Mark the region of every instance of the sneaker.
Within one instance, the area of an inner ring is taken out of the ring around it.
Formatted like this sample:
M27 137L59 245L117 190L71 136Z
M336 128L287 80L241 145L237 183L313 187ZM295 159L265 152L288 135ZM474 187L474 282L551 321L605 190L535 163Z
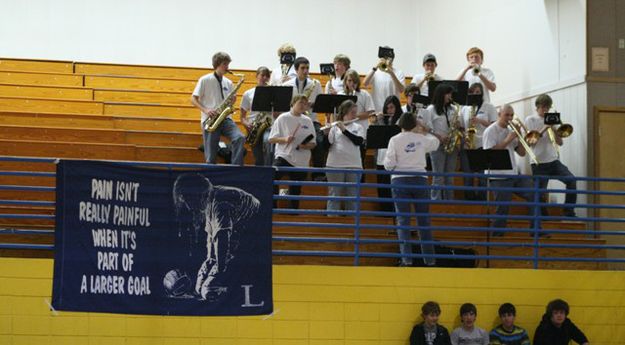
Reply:
M283 188L279 190L279 195L281 196L285 196L289 195L289 192L287 188Z

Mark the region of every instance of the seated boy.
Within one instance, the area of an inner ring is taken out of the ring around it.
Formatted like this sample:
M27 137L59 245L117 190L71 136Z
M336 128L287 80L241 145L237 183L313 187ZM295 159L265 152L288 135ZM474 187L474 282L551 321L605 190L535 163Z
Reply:
M421 307L422 313L423 321L415 326L414 327L410 336L410 345L451 345L450 337L447 329L443 326L438 324L438 319L441 312L438 302L428 301Z
M489 345L489 337L487 332L483 329L475 325L475 321L477 316L477 311L476 306L470 303L466 303L461 306L460 311L461 323L462 323L461 327L456 328L451 334L451 345Z
M567 302L561 299L556 299L549 302L546 309L546 312L543 316L542 320L536 330L533 341L534 345L566 345L572 340L581 345L588 345L589 341L582 331L567 317L569 312L569 306Z
M530 345L530 341L527 333L525 329L519 327L514 324L516 314L516 310L514 305L510 303L504 303L499 308L498 312L501 322L501 324L494 328L489 335L491 345Z

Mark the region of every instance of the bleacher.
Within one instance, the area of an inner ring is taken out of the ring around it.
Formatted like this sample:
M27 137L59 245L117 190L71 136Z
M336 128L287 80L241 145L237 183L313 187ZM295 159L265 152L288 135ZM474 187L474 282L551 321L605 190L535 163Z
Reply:
M193 163L201 163L205 160L197 147L202 142L198 111L190 105L190 95L199 77L211 69L12 59L0 59L0 156L11 156ZM301 222L301 217L276 212L273 223L285 225L273 226L274 250L285 251L304 249L338 252L337 256L274 255L274 263L352 265L355 259L339 253L353 251L353 217L329 217L322 215L307 216L306 221L320 226L287 225ZM2 214L25 214L54 215L54 206L54 192L49 190L6 190L0 190L1 200L27 200L44 202L40 206L2 205ZM508 233L496 242L519 244L515 247L505 246L486 247L477 245L471 246L480 255L500 255L531 256L533 249L525 245L533 241L528 233ZM392 218L376 216L362 216L359 221L363 224L380 225L375 229L360 230L361 239L396 240ZM54 230L54 219L43 217L39 219L2 217L0 228ZM436 240L468 242L490 242L487 231L434 231ZM605 257L605 250L592 248L541 248L541 254L557 257ZM438 205L430 207L433 214L488 214L494 208L483 205ZM2 175L0 185L54 187L54 177L13 176ZM539 239L541 243L568 243L582 246L604 244L604 240L580 234L564 234ZM54 163L0 161L1 171L27 171L54 172ZM487 219L467 219L455 217L433 217L434 226L488 227ZM1 233L0 242L50 244L54 239L48 234L20 235L13 233ZM601 269L605 264L594 262L555 262L541 262L539 267ZM543 221L543 229L587 230L587 223L579 221ZM479 260L480 267L532 267L531 261ZM2 256L50 257L52 251L0 249ZM397 243L361 244L362 252L397 252ZM358 262L362 265L396 265L397 258L369 257L365 255ZM328 195L324 185L312 185L303 187L303 195L316 196ZM245 74L246 80L238 95L255 86L255 71L233 71ZM302 209L324 210L325 202L321 200L306 200L301 202ZM361 205L364 211L376 211L378 203L366 201ZM295 242L288 239L296 237L320 238L318 242ZM514 228L527 228L527 221L513 220L508 225ZM375 188L362 189L362 197L376 197ZM525 206L511 208L511 214L526 214ZM248 147L245 164L252 164L253 158ZM324 84L328 76L312 75ZM375 176L367 175L367 181L374 183ZM238 112L233 118L238 122ZM338 241L324 239L346 239Z

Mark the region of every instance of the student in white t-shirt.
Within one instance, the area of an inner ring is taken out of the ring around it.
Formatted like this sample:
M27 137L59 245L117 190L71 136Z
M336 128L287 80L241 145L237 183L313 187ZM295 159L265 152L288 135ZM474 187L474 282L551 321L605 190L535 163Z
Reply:
M363 145L365 133L361 125L356 122L352 122L348 124L344 124L344 122L356 119L357 108L356 103L350 100L346 100L340 105L337 116L337 123L326 130L327 135L330 146L326 164L326 168L349 169L362 169L360 153L360 146ZM331 197L355 197L357 190L356 183L361 175L361 173L355 172L351 173L326 171L327 182L336 183L349 183L352 185L344 186L328 186L328 195ZM327 200L327 210L332 211L341 211L341 200ZM355 201L345 201L345 210L350 211L356 210L356 205ZM339 215L330 213L329 216L334 216Z
M451 132L455 121L459 122L455 126L460 127L459 118L456 118L457 107L452 102L452 98L453 88L447 84L439 84L435 90L431 105L427 108L430 114L427 118L429 121L428 127L431 128L431 133L438 138L441 143L438 149L430 153L432 165L432 171L435 173L454 173L456 170L456 164L458 155L459 147L455 147L451 152L446 152L446 146L449 140L455 140L451 136ZM432 200L453 200L453 190L447 189L432 189ZM438 187L447 186L453 186L453 176L436 175L432 177L432 186Z
M308 167L312 149L316 146L314 125L311 120L303 114L308 107L308 98L304 95L296 95L291 102L291 110L278 116L273 125L269 137L269 142L276 145L275 149L274 166L299 167ZM304 181L306 177L306 172L294 172L276 171L274 179L278 180L285 176L289 176L289 180ZM301 195L301 186L297 185L289 186L289 195ZM299 200L289 200L289 207L296 209L299 207ZM278 194L279 190L278 186L274 184L274 194ZM274 200L274 208L276 204Z
M372 95L374 106L377 113L382 112L384 102L388 96L394 95L400 98L401 94L404 90L405 76L403 72L393 66L394 57L393 58L388 59L388 67L386 71L378 70L377 63L372 69L365 78L364 83L364 87L372 86Z
M495 92L496 90L495 76L492 70L489 69L482 66L484 57L483 52L479 47L472 47L466 52L466 57L468 64L460 73L457 78L457 80L463 80L468 81L470 85L474 83L481 83L484 87L484 100L490 103L490 92Z
M437 63L436 57L432 54L429 53L424 56L422 66L423 64L424 72L418 73L414 75L411 81L413 83L419 88L421 95L427 96L429 95L428 82L431 81L440 81L444 79L436 73Z
M483 140L483 148L486 150L490 149L499 150L507 150L511 161L512 169L508 170L492 170L486 171L487 174L511 176L509 178L505 177L489 177L490 186L496 188L520 188L526 189L534 187L531 180L526 178L519 178L519 169L517 164L515 152L521 156L525 156L526 152L524 146L520 144L516 133L507 128L514 117L514 110L511 105L506 104L500 109L497 121L492 124L484 131ZM510 202L512 198L513 193L529 202L533 202L534 198L534 193L523 191L514 192L507 190L499 191L495 190L493 193L496 202ZM509 205L497 205L495 213L497 217L491 221L491 226L495 228L505 228L507 224L507 218L509 209ZM496 231L491 234L494 236L503 236L505 232ZM534 207L528 207L528 215L534 215Z
M335 71L335 75L326 83L325 90L325 94L339 94L343 91L344 87L345 74L348 69L349 71L351 64L351 60L347 55L343 54L337 54L334 58L333 62Z
M477 150L482 149L482 137L485 129L497 120L497 109L490 103L483 100L483 86L479 83L474 83L469 88L468 93L481 98L477 105L473 105L463 106L461 110L461 123L464 130L464 142L460 151L460 156L461 170L465 173L469 173L473 172L470 168L469 160L466 150ZM464 190L464 196L466 200L486 200L486 192L482 191ZM475 178L471 177L464 177L464 186L469 187L473 187ZM477 178L479 187L486 187L486 178ZM478 172L483 173L483 171Z
M300 95L306 95L308 100L309 107L306 109L305 116L309 117L312 121L316 132L316 145L312 151L312 166L318 168L323 168L324 166L327 149L323 146L324 140L323 133L320 131L321 125L317 117L317 113L312 112L312 108L318 95L322 93L321 85L319 81L309 77L310 61L304 57L299 57L295 59L294 65L297 76L283 84L283 86L291 86L293 89L293 96ZM312 175L313 180L321 181L325 180L325 173L321 172L313 172Z
M563 215L567 217L576 217L575 210L575 206L577 199L576 181L567 166L562 163L559 158L559 146L563 146L563 141L558 131L555 130L553 125L549 126L544 124L546 114L554 103L548 94L540 94L535 101L536 114L530 116L525 119L525 125L529 131L533 131L544 132L535 144L533 149L538 162L531 165L532 175L539 175L555 177L565 184L567 191L563 211ZM548 184L549 179L540 179L539 184L541 189L546 189ZM547 208L543 206L542 215L548 216ZM546 198L544 194L540 197L544 202Z
M254 157L256 166L271 166L273 159L273 145L268 142L270 127L261 134L262 138L258 138L258 145L251 147ZM251 110L256 88L255 87L244 92L240 107L241 122L249 133L259 113L258 111L253 111ZM260 86L266 86L270 77L271 71L266 67L262 66L257 69L256 73L257 85ZM263 116L272 116L269 118L273 120L273 116L268 114L263 114Z
M338 94L352 95L357 97L357 103L356 101L357 111L356 118L358 118L357 122L363 129L364 133L364 137L366 140L366 135L369 124L369 119L375 112L372 98L368 91L361 88L360 76L357 71L353 69L349 69L345 74L344 90ZM363 167L365 166L366 150L366 146L362 144L360 151Z
M417 216L417 226L420 241L433 241L431 230L421 228L430 226L430 218L426 215L429 211L429 203L425 201L430 199L428 189L418 188L427 186L427 179L425 175L426 161L426 153L435 150L440 144L438 139L425 131L423 127L418 127L416 117L410 113L402 114L398 123L402 131L390 139L384 160L385 169L391 171L399 171L391 176L392 195L394 199L408 199L415 200L414 203L406 201L395 201L395 211L402 214L396 216L397 225L405 228L397 229L399 241L407 241L411 240L410 229L404 229L411 226L411 217L406 213L411 213L414 205L414 212L422 215ZM401 266L412 266L413 260L412 255L412 244L403 242L399 246L402 255ZM422 254L434 254L434 243L421 243ZM423 260L427 266L433 266L436 260L432 257L424 257ZM405 187L406 185L413 186L417 188Z
M296 73L293 64L280 64L272 71L269 84L273 86L280 86L290 80L296 77ZM277 54L280 59L281 59L282 54L289 53L296 55L296 50L294 46L289 43L285 43L278 49Z
M197 108L201 110L201 123L204 145L204 153L206 162L210 164L215 164L219 145L219 140L222 135L229 138L232 150L232 164L239 165L243 165L243 160L245 151L244 144L245 138L236 124L229 115L223 121L212 133L204 129L204 122L210 118L214 118L220 115L216 109L224 102L234 87L232 82L224 76L228 71L231 58L226 52L216 52L212 58L212 63L214 72L201 77L198 81L191 98L191 103ZM236 98L236 94L231 101L234 105Z

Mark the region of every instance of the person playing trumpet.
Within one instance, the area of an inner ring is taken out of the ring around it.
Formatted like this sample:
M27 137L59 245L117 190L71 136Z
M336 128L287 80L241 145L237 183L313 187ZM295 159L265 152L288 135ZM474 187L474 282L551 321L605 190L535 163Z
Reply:
M429 96L428 82L434 80L439 81L444 79L436 73L437 63L436 57L433 54L429 53L424 56L423 60L423 64L424 72L415 74L412 79L412 83L416 84L420 91L420 95Z
M364 82L364 87L372 86L372 96L376 113L382 113L384 103L388 96L394 95L400 98L401 94L404 90L405 76L403 72L393 66L394 57L384 59L385 69L380 69L379 67L382 63L382 61L378 62L369 72L366 76Z
M366 134L363 128L359 123L355 121L358 109L356 103L350 100L346 100L339 107L337 117L337 123L325 129L330 146L326 164L327 168L348 169L363 169L360 153L360 147L363 145ZM351 185L345 186L328 186L328 193L330 197L355 197L357 189L355 184L358 180L359 174L357 173L336 172L326 171L327 182L335 182L348 183ZM341 200L327 200L327 211L341 211ZM356 203L353 201L345 201L345 210L351 211L356 210ZM329 216L336 216L336 214L329 214Z
M527 117L525 121L525 125L529 131L537 131L540 135L534 146L534 151L539 164L531 164L532 174L554 177L566 185L567 190L563 210L563 215L567 217L576 217L574 208L577 200L576 183L574 176L567 167L559 160L559 151L558 146L563 146L563 141L560 133L550 126L544 124L545 115L551 107L553 102L550 96L546 94L540 94L535 101L536 114ZM539 184L541 189L547 188L549 179L545 178L540 180ZM547 215L546 207L542 211L543 215ZM544 193L540 199L545 199Z
M492 70L489 69L482 66L484 57L483 52L479 47L472 47L466 52L466 57L468 64L460 73L456 79L460 81L464 80L469 82L470 85L477 82L484 86L484 100L490 103L490 92L495 92L496 90L495 76Z

